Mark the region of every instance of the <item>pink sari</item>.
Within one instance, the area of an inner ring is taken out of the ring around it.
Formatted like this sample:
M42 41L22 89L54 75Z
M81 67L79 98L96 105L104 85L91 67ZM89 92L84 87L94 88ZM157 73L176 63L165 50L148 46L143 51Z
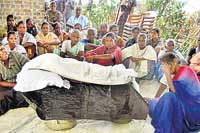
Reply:
M94 55L97 55L110 54L114 56L114 59L112 60L106 60L100 59L102 60L98 60L94 63L105 66L109 66L117 64L121 64L122 62L122 56L121 49L119 47L115 46L113 48L109 49L108 50L105 46L101 46L93 50L86 53L85 56L86 57Z

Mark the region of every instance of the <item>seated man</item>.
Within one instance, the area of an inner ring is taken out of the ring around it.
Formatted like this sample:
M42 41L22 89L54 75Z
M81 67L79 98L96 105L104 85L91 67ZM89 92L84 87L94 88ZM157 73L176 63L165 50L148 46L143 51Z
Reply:
M124 47L128 47L133 45L137 42L137 38L140 32L140 28L138 26L134 26L132 29L132 38L130 39L126 42L126 46Z
M15 21L15 17L11 14L7 16L7 33L10 31L17 31L17 29Z
M151 45L155 50L157 54L161 51L159 50L162 50L164 48L163 43L163 42L160 37L160 29L158 28L153 28L150 33L151 39L148 41L147 45Z
M149 112L152 118L152 122L151 122L155 129L155 133L183 133L193 131L199 131L200 129L200 83L195 72L189 67L187 66L180 66L178 62L179 62L178 58L172 53L167 53L160 58L162 68L164 73L165 73L166 77L170 90L171 91L165 94L159 99L155 99L149 100ZM171 74L175 74L173 78L172 79Z
M115 34L116 38L116 45L122 49L125 47L125 43L123 39L121 38L123 37L118 36L118 25L114 24L112 24L111 26L110 24L109 31L109 32L113 32Z
M82 42L84 46L85 52L92 50L96 48L101 45L101 42L96 39L97 32L96 29L92 28L89 28L87 31L87 39L83 39Z
M106 23L102 23L100 26L100 30L99 28L97 35L97 39L102 39L107 32L108 32L108 28Z
M86 28L88 25L88 20L85 16L81 15L81 9L82 11L81 7L76 7L75 12L76 10L76 15L75 16L71 16L68 20L67 22L67 26L70 26L68 27L73 28L75 24L79 23L80 25L81 23L82 29L86 29Z
M146 46L147 41L147 37L146 34L142 33L141 32L138 36L138 39L136 44L126 48L122 51L122 58L124 63L127 68L131 68L137 72L138 74L137 78L140 79L145 79L149 80L153 78L154 72L155 63L157 60L157 56L155 51L152 46Z
M16 52L10 52L8 53L3 46L0 46L0 76L1 74L0 80L1 78L0 85L0 115L4 114L5 113L10 109L21 107L27 107L28 105L22 97L21 95L20 95L12 89L15 85L17 73L21 71L21 69L26 62L28 62L28 58L27 58L21 54L20 54Z

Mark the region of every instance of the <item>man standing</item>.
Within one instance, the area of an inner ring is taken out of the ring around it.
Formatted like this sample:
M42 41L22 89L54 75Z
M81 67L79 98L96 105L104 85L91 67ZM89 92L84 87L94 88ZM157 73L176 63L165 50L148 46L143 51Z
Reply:
M67 1L64 6L63 16L65 16L65 20L67 23L68 19L72 16L72 13L74 9L75 5L75 1L73 0L67 0Z
M134 6L135 8L136 4L136 0L122 0L121 2L120 9L119 18L117 15L117 24L119 27L119 36L122 36L124 27L125 22L126 23L128 16L133 9Z

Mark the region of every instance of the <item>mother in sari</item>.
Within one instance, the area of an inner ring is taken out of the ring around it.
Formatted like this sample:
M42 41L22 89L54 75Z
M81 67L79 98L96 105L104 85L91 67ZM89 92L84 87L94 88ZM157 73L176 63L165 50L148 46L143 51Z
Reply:
M149 100L149 110L150 115L152 118L152 122L151 122L155 129L155 133L187 133L192 132L192 133L200 131L200 83L195 72L193 71L191 67L187 66L180 66L178 63L178 58L172 53L167 53L160 58L161 64L161 66L166 77L170 90L171 91L165 94L159 99L155 99ZM175 75L172 79L171 74Z
M155 63L157 60L157 56L155 51L152 46L148 45L149 46L146 46L147 42L147 38L146 34L142 33L141 33L138 35L137 42L139 42L131 46L124 49L123 48L122 55L123 63L127 68L131 68L138 73L138 77L136 78L143 79L147 79L149 80L153 78L154 71L154 67Z
M121 49L117 46L115 44L115 37L114 33L110 32L106 34L103 39L102 42L104 44L103 46L99 46L99 47L91 51L90 51L85 54L86 60L89 62L91 62L105 66L111 66L113 65L122 63L122 58Z

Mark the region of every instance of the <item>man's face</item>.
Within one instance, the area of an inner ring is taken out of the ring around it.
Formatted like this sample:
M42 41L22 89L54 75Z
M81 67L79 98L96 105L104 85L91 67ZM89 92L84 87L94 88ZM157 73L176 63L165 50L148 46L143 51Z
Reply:
M137 38L139 34L139 30L135 29L132 33L132 37L135 39L137 39Z
M159 38L159 36L157 32L153 30L151 33L151 34L152 39L156 39L155 40Z
M20 34L24 34L26 30L25 24L21 23L23 24L20 24L17 28L18 33Z
M58 24L56 24L55 29L54 27L55 33L60 33L61 29L61 26Z
M114 27L111 29L111 33L112 31L116 36L118 33L118 27Z
M4 47L2 46L0 46L0 60L3 61L7 60L8 58L8 53Z
M33 24L33 22L34 21L30 20L26 23L27 29L28 29L32 28Z
M95 32L91 30L89 31L87 36L88 40L93 41L95 38Z
M8 23L8 25L13 27L15 25L15 21L14 18L9 18Z
M166 48L168 52L172 52L174 48L174 43L171 41L169 41L166 46Z
M81 10L82 9L78 8L76 10L76 16L80 16L81 12Z
M8 39L8 43L11 50L13 50L16 46L16 35L15 34L11 34Z
M107 33L107 29L108 30L106 26L104 25L103 24L100 28L100 31L104 33Z

